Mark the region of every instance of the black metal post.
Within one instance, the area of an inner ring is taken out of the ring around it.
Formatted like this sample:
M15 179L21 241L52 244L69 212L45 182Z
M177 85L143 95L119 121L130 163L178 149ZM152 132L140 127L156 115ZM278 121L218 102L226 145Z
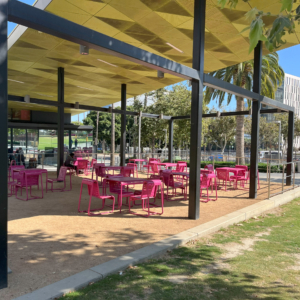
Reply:
M0 166L1 164L0 173L1 184L0 193L0 289L7 287L8 280L7 253L7 207L8 203L7 198L7 176L8 178L7 169L8 161L7 157L8 131L8 124L7 105L8 101L7 94L7 26L8 0L0 0L0 16L1 14L0 23L0 118L1 122L0 131Z
M293 149L294 131L294 112L290 111L289 113L288 124L288 138L287 157L287 165L286 184L287 186L291 186L292 184L292 164L288 164L291 163L293 160Z
M69 151L71 154L72 150L71 151L72 148L72 132L73 131L69 130Z
M57 133L58 139L58 143L57 164L57 173L58 175L61 166L63 166L64 160L64 68L60 67L58 69L58 128Z
M13 149L13 129L11 126L10 131L11 146L11 149Z
M121 132L120 151L120 164L121 166L125 166L125 158L126 140L126 115L124 112L121 116ZM121 110L125 112L126 110L126 88L127 88L126 84L122 84L121 87Z
M189 198L189 218L195 220L199 219L200 213L200 178L201 156L201 146L202 124L203 87L204 71L204 55L205 33L205 22L206 0L195 1L194 12L194 33L193 56L193 68L199 71L199 81L194 79L192 81L192 93L191 116L190 164Z
M171 119L169 122L169 142L168 153L169 151L168 156L169 162L172 163L173 161L173 126L174 128L173 123L174 121Z
M26 153L27 155L27 153L28 149L27 151L28 145L28 131L29 130L25 129L25 141Z
M260 115L261 105L260 101L252 101L252 122L251 143L251 147L250 170L250 182L249 197L253 199L257 199L257 180L258 166L259 134L259 129ZM261 80L262 58L262 42L260 41L256 47L254 51L254 63L253 86L253 92L260 94L261 90Z

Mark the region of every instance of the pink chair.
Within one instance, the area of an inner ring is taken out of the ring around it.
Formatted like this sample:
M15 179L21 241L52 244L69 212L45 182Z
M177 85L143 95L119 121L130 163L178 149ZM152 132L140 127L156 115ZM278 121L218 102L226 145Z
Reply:
M158 162L151 161L153 162L149 163L148 168L147 177L151 174L160 174L161 168L161 166L156 163Z
M203 202L208 203L206 202L213 200L211 201L215 201L218 199L217 196L217 184L216 175L213 173L209 173L211 174L203 174L200 181L200 201ZM209 188L212 187L213 187L212 179L213 180L214 178L214 185L216 193L216 197L215 199L209 198ZM201 200L202 192L203 189L206 189L207 193L206 199L205 200Z
M20 200L27 201L33 199L39 199L43 198L43 188L42 173L38 171L33 170L29 172L25 170L21 170L20 173L19 177L19 181L16 185L16 198ZM39 179L41 176L41 187L42 195L41 197L32 195L32 187L35 186L39 187ZM25 199L18 197L18 190L21 189L21 197L22 195L22 191L24 187L26 190L26 199ZM29 198L28 191L28 187L30 191L30 197L32 198Z
M187 163L185 162L177 162L177 165L175 170L173 171L176 172L187 172Z
M15 193L17 182L15 181L8 181L8 192L10 188L10 192L8 193L8 197L10 197L14 195L15 195Z
M104 164L106 163L94 163L92 173L92 178L93 180L94 172L95 171L96 179L98 182L97 173L99 173L98 168L106 165Z
M96 159L92 159L88 164L88 170L89 174L91 172L93 172L93 168L94 164L98 161Z
M153 180L149 181L145 181L143 184L143 187L140 195L134 195L130 197L129 202L129 213L140 216L144 217L148 217L151 215L162 215L163 213L163 209L164 201L163 194L162 190L163 190L162 182L159 180ZM142 201L142 210L148 213L145 214L141 214L135 213L131 211L131 202L135 202L136 201ZM150 199L156 199L157 192L159 188L160 186L161 192L161 206L153 204L153 202L150 203ZM155 207L159 207L163 208L161 213L155 212L150 210L150 205Z
M71 191L72 189L71 174L69 174L70 176L70 189L66 190L66 177L68 169L67 167L61 167L60 170L59 175L57 179L47 179L46 184L46 194L48 191L48 183L52 184L51 185L51 191L58 191L62 192L67 191ZM63 182L64 183L64 187L62 188L53 189L53 184L54 182L61 183Z
M237 190L237 187L239 181L240 183L240 188L241 186L243 190L244 189L248 190L250 188L245 188L245 183L251 182L250 181L250 170L247 171L246 170L244 175L239 175L231 176L231 177L235 182L235 186ZM257 172L257 183L258 189L260 189L259 172Z
M230 179L230 175L228 171L229 170L223 169L216 169L217 174L217 178L220 184L221 180L223 182L223 186L225 186L225 191L227 191L227 182L229 182L230 184L235 180L231 178Z
M78 160L77 163L77 175L79 174L79 170L83 170L85 175L88 175L88 160Z
M12 165L10 168L12 181L16 181L16 183L19 179L19 173L21 172L14 172L14 170L24 170L25 168L25 166L23 165Z
M122 198L123 198L127 198L126 203L127 205L128 203L129 196L130 197L134 195L134 192L128 191L128 185L126 188L123 184L123 187L120 182L109 181L109 189L110 193L116 194L118 195L117 199L118 203L118 207L121 214L122 200ZM106 180L103 180L103 186L106 187ZM121 192L122 193L122 197L121 199ZM106 188L105 189L106 191Z
M206 165L204 168L205 170L206 168L209 172L214 173L214 169L212 164L208 164L210 165Z
M82 180L81 187L79 201L78 208L78 212L82 213L83 212L87 212L89 216L103 215L106 214L114 212L115 201L115 197L110 195L100 195L100 193L98 183L96 180L88 179L83 178L85 179ZM87 185L88 189L88 193L90 197L89 200L88 210L85 210L81 211L80 209L82 194L83 185ZM113 201L112 208L112 210L108 212L97 213L97 214L91 212L94 211L100 211L104 209L105 205L105 201L106 199L111 200ZM91 202L93 197L102 200L102 207L97 209L91 209Z
M105 177L106 179L108 175L109 175L107 170L106 168L102 168L102 166L98 166L96 169L95 167L96 179L98 182L98 177L102 178L101 179L100 184L101 185L103 184L103 180Z
M132 167L134 170L134 175L132 176L135 176L135 173L137 178L138 178L138 168L137 164L133 163L129 163L128 162L127 167Z
M175 181L174 176L171 170L165 170L160 172L161 177L163 178L163 182L166 187L167 187L167 191L166 200L169 201L173 201L186 200L187 198L187 192L186 194L187 185L185 185L183 181ZM184 198L177 199L171 200L171 197L173 196L177 196L176 190L178 189L181 189L184 196ZM169 187L172 188L172 192L171 196L169 196Z

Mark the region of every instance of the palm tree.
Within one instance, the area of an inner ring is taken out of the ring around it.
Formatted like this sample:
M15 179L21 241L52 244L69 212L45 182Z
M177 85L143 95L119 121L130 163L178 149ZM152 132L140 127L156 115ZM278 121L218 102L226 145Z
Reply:
M276 53L272 53L263 57L262 63L261 84L261 94L270 98L274 99L276 90L283 82L285 74L283 70L279 65L279 55ZM209 73L209 75L241 87L248 90L252 90L253 82L254 60L248 61ZM244 116L237 116L236 119L237 126L236 133L236 157L241 158L239 163L244 163ZM222 91L216 90L208 87L205 93L205 103L208 103L212 100L217 100L220 108L225 99L226 93ZM236 96L236 111L243 111L245 106L244 99ZM228 94L227 103L228 105L232 99L232 94ZM251 108L251 101L248 101L248 107Z

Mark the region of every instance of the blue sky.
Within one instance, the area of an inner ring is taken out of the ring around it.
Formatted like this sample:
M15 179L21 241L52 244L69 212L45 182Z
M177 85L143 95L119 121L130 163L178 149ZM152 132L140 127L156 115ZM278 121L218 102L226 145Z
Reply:
M280 58L279 62L282 68L284 69L285 73L300 77L300 62L298 59L300 51L300 45L285 49L278 52ZM236 104L234 100L233 99L229 106L224 107L227 110L231 110L231 111L235 110ZM9 22L8 29L8 34L12 31L16 24L12 23ZM32 5L35 1L36 0L19 0L22 2ZM210 107L217 106L217 102L213 102L208 106ZM75 116L77 117L72 118L73 121L77 121L79 117ZM80 121L84 118L83 114L81 114L80 117Z

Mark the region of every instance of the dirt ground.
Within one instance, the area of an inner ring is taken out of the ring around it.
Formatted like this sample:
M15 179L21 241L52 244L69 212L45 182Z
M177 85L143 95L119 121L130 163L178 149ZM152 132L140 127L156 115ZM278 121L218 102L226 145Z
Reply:
M218 200L200 204L200 219L196 221L188 219L188 201L165 201L163 215L144 218L128 214L128 209L125 205L121 215L117 210L112 214L101 216L90 217L86 214L77 212L78 202L82 177L72 176L73 189L69 192L46 192L43 199L24 201L17 200L14 196L9 198L9 217L8 230L9 234L8 255L9 266L13 273L9 275L9 287L0 291L0 299L5 300L11 299L30 292L102 263L178 233L256 203L267 198L267 187L262 181L257 200L248 199L248 191L230 189L226 192L218 189ZM83 193L82 208L87 209L88 198L86 188ZM279 188L279 184L273 184L272 191ZM95 198L93 206L99 207L99 203ZM55 178L55 173L49 173L49 178ZM33 189L33 195L41 192ZM140 189L141 185L134 187Z

